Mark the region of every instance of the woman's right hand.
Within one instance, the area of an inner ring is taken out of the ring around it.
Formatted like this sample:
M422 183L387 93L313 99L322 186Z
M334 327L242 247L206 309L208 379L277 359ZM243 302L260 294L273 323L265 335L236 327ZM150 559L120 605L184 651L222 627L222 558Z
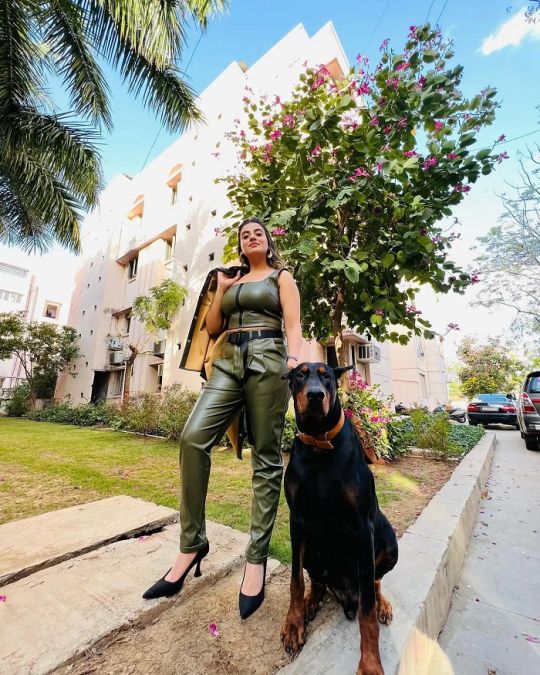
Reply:
M224 291L228 290L235 282L239 280L240 276L240 271L237 272L236 276L231 277L222 272L218 271L217 275L217 279L218 285Z

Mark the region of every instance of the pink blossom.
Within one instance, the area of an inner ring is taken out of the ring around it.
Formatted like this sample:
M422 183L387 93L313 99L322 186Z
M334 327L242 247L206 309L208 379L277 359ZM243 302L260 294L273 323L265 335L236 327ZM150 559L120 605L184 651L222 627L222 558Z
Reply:
M330 72L327 67L323 64L321 64L318 68L316 72L317 72L317 74L325 76L330 76Z
M270 119L263 120L263 126L270 128L274 125L274 120L270 118Z
M5 595L0 595L0 602L4 602L4 604L7 600L7 596Z
M471 284L475 284L480 282L480 278L478 273L474 273L470 276L470 280Z
M403 129L407 127L408 123L406 118L404 117L402 117L397 123L397 127L401 129Z
M242 98L242 100L247 106L250 102L250 99L246 96Z
M509 158L509 156L507 152L505 151L497 156L496 160L499 164L500 163L504 160Z
M380 51L382 51L386 49L388 45L390 40L387 37L381 44L379 48Z
M447 326L448 329L451 330L460 330L460 328L458 324L454 323L449 323Z
M380 309L376 309L378 310L375 310L374 314L380 316L384 316L385 313L384 310Z
M283 125L292 128L294 127L296 123L296 119L294 115L292 114L288 114L283 117Z
M274 103L276 105L280 105L281 103L281 101L280 96L276 95L275 94Z
M440 121L435 121L434 126L436 132L438 132L442 130L444 126L444 124Z
M273 143L267 143L267 144L263 146L263 153L262 158L263 162L268 163L272 161Z
M505 141L506 137L505 134L503 134L498 137L497 142L501 142Z
M383 130L386 135L392 131L392 126L390 125L386 125Z
M438 164L438 160L435 156L431 156L424 161L422 166L424 171L428 171L430 168L435 166Z
M143 542L150 537L146 536L142 535L144 536L139 536L138 539L139 542Z
M410 67L410 63L408 62L402 62L396 66L395 70L399 72L407 69Z
M366 169L362 167L357 167L359 168L356 168L352 176L348 177L351 182L355 182L358 178L363 177L369 177L369 173Z
M459 155L453 152L451 152L447 154L447 158L451 160L453 160L458 159Z
M281 236L283 236L287 234L286 230L282 227L277 227L272 230L272 236L276 237Z
M435 68L436 71L442 71L444 68L444 64L440 63Z
M276 129L270 133L270 137L272 140L276 140L280 138L282 136L282 132L280 130Z
M212 636L216 638L218 638L220 637L220 633L216 624L215 623L211 623L209 626L209 631Z
M215 227L217 228L214 228L214 232L216 236L219 236L221 234L222 230L223 229L219 227Z
M358 371L353 370L349 377L349 381L352 388L363 389L361 390L368 388L368 384L362 377Z
M371 89L369 86L366 82L363 82L356 90L358 95L367 94L371 93Z
M379 122L379 118L377 116L373 116L375 117L372 117L369 123L370 126L374 126L374 127L378 126Z
M409 28L409 36L408 34L409 39L412 39L417 40L418 38L416 34L417 26L413 25L412 24Z
M419 91L423 90L423 89L425 86L427 81L425 77L423 76L421 76L417 82L415 86L415 88Z
M376 164L375 169L379 174L381 172L383 167L383 163L380 162Z
M344 408L344 413L346 417L351 418L353 417L353 411L349 408L345 409Z
M453 191L459 193L466 193L470 191L471 189L470 185L464 185L461 183L459 183L454 186Z
M313 83L310 88L312 90L314 90L318 88L324 84L326 80L323 78L318 77Z
M399 78L393 77L386 80L386 84L387 86L393 88L395 91L398 87L400 82Z
M409 315L419 315L422 313L421 310L418 310L415 305L408 305L406 308L406 313Z
M380 97L377 103L380 107L384 107L386 104L386 98L382 97Z
M244 139L246 136L246 132L244 130L240 130L239 134L240 138Z
M216 158L219 158L220 156L220 152L214 152L210 154L212 155L212 156Z
M403 153L404 157L409 158L416 156L417 156L417 152L414 150L409 150L411 151L406 151Z
M311 152L311 153L308 154L307 158L308 162L314 161L313 160L317 157L319 157L322 153L322 151L320 145L316 145Z

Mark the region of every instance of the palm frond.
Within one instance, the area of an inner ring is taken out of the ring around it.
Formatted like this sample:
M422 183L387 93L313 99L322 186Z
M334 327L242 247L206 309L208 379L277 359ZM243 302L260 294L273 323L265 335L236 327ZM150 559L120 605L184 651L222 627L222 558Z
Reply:
M228 0L186 0L186 3L192 15L204 31L207 27L209 18L219 13L223 13L228 10L229 6Z
M109 89L99 66L93 55L91 46L87 41L88 16L81 4L70 0L50 0L41 4L38 16L44 41L49 51L48 55L54 62L60 76L70 92L75 111L89 118L95 125L102 121L109 130L113 127L108 100Z
M13 106L17 107L23 104L39 104L41 99L43 68L42 56L36 44L33 23L33 19L39 3L35 0L0 0L0 115L7 113Z
M82 203L87 209L95 205L102 178L99 155L93 142L99 138L98 132L86 123L75 123L68 114L50 115L38 112L30 108L23 108L0 121L0 136L3 140L2 151L7 160L12 160L22 153L32 157L37 164L48 167L49 171L73 190L83 199Z

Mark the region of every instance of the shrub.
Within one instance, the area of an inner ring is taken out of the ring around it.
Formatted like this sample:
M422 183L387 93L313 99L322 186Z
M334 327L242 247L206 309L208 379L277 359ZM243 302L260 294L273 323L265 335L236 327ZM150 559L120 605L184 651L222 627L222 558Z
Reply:
M62 404L54 405L29 413L28 418L37 421L43 421L77 425L82 426L107 426L111 424L112 418L112 410L104 404L96 404L88 403L78 406L73 406L70 404Z
M413 426L411 419L407 417L397 417L393 417L387 427L387 431L389 447L389 454L392 459L408 454L410 446L415 446L415 438Z
M290 452L293 444L296 433L296 425L295 416L294 412L288 409L285 415L283 431L281 441L281 448L282 452Z
M11 397L7 402L5 407L7 415L11 417L21 417L27 415L30 409L30 388L28 384L21 384L13 390Z
M164 389L161 396L159 421L159 430L170 440L178 440L180 437L186 422L198 398L198 394L188 390L184 390L180 384L176 384Z
M482 427L478 427L463 425L452 425L451 432L451 438L453 442L460 447L463 452L467 452L475 446L485 433L485 429Z
M121 403L110 407L113 412L114 419L111 426L116 429L124 429L140 433L146 435L159 433L159 428L161 405L161 399L159 394L140 393L130 397Z

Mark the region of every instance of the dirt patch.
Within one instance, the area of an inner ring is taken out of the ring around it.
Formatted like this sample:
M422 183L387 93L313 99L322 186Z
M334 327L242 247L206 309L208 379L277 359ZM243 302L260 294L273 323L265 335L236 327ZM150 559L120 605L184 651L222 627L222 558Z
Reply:
M289 662L280 642L280 629L289 604L289 569L281 564L268 580L265 601L260 610L243 623L238 617L238 593L242 577L242 570L236 570L198 594L177 601L146 627L132 627L120 633L103 645L90 651L75 663L55 670L54 675L207 675L271 675ZM448 479L455 466L411 456L388 466L376 466L374 470L379 493L387 493L388 503L383 509L400 535L413 522L430 499ZM341 612L341 608L327 595L315 620L310 624L309 633L315 632L333 612ZM211 624L215 624L220 635L215 638L210 631ZM386 494L380 494L382 503Z
M97 500L102 498L101 493L75 485L69 479L44 473L40 471L32 471L13 464L0 463L0 524L79 504Z

